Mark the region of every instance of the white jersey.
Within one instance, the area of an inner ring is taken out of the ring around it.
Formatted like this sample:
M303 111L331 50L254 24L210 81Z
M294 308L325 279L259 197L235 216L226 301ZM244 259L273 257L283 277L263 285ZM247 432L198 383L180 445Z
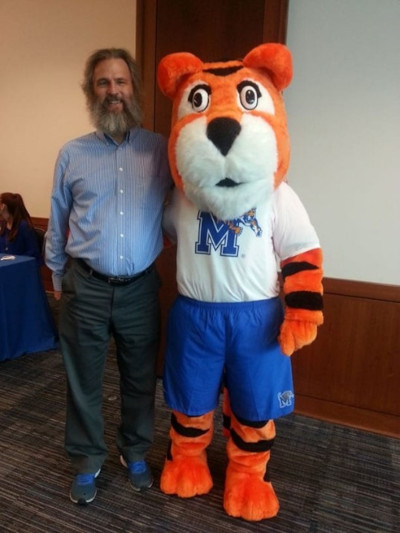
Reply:
M262 300L275 297L279 294L278 271L277 262L320 246L318 238L305 209L295 192L285 183L281 183L268 203L259 205L239 218L229 221L221 221L209 213L201 211L182 194L178 189L174 190L170 203L166 209L163 222L164 230L171 240L177 243L177 283L179 293L190 298L206 302L238 302Z

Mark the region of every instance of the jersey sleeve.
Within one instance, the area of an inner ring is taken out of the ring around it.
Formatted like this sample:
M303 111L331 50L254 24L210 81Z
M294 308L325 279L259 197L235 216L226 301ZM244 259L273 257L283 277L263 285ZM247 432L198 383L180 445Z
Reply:
M273 234L274 248L280 260L283 261L295 255L320 247L319 239L313 226L310 221L309 217L306 210L298 196L288 184L282 183L275 192L273 208Z

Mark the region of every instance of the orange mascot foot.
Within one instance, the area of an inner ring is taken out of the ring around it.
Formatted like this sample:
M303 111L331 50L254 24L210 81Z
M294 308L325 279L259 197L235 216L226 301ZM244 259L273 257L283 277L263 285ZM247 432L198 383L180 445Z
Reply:
M160 485L162 492L169 494L175 494L183 498L188 498L208 493L211 489L213 484L207 461L206 447L211 443L213 431L213 411L197 417L185 415L174 410L171 417L170 446L161 476Z
M258 521L276 516L279 510L279 501L271 484L267 478L267 467L270 457L270 450L273 444L275 436L275 426L273 420L256 422L247 421L243 419L239 419L231 412L231 435L227 444L227 452L229 460L226 476L224 496L224 508L228 515L242 518L249 521Z
M172 461L168 459L165 462L164 468L161 475L160 485L161 491L167 494L175 494L180 497L184 498L188 498L208 493L211 489L213 485L205 454L204 455L191 457L187 456L175 457Z
M250 474L235 472L228 466L226 478L224 497L224 508L227 514L234 517L240 517L249 521L258 521L276 516L279 510L279 502L271 483L261 480L258 474Z

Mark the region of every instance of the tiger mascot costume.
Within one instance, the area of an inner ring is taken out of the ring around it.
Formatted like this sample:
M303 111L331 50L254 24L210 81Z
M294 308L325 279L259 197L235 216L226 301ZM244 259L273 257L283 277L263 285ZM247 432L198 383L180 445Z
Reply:
M284 45L269 43L254 48L241 60L206 63L190 53L173 53L163 58L158 67L158 83L162 93L173 100L172 123L169 144L169 159L175 187L165 213L164 227L168 237L177 244L177 273L178 295L171 309L168 326L164 376L165 399L172 409L169 448L161 476L161 491L185 498L208 493L213 485L205 450L212 440L214 410L218 405L220 391L224 387L224 419L228 456L223 505L229 515L253 521L274 517L278 512L279 503L269 478L267 467L275 434L274 419L294 411L294 399L290 354L315 340L318 325L322 325L322 254L317 235L299 198L284 180L289 160L289 141L282 92L290 83L292 75L291 54ZM281 304L277 257L280 261L285 307Z

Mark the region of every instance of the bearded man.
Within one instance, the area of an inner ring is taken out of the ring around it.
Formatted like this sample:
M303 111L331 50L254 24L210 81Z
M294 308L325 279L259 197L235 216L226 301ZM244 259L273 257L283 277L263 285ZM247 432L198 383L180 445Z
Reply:
M150 488L154 480L145 458L153 440L156 355L159 338L159 278L153 263L162 249L161 219L164 199L171 182L167 158L167 141L161 136L141 128L141 92L137 65L127 50L111 48L95 51L87 60L82 87L86 96L89 112L96 131L69 142L61 149L56 163L51 201L51 211L46 242L46 263L53 273L54 296L60 303L59 331L60 345L67 377L67 405L65 435L65 447L75 473L69 497L76 504L89 504L96 495L96 479L107 456L102 413L102 379L110 337L114 337L120 377L121 419L117 434L117 444L122 464L126 467L131 484L137 492Z

